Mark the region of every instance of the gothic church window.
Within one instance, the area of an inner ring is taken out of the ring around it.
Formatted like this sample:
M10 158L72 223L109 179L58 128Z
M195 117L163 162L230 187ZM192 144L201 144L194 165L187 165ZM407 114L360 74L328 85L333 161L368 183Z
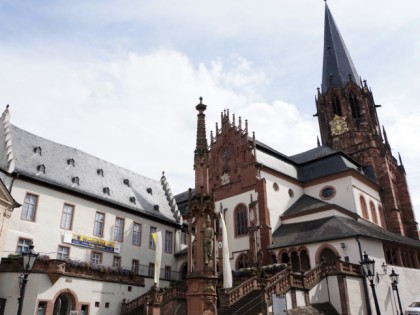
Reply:
M342 113L340 101L338 96L336 95L334 95L332 99L333 111L334 114L340 116L342 116Z
M349 96L349 101L351 109L352 115L352 117L358 119L356 118L361 118L360 107L357 97L352 93Z
M235 229L235 235L237 236L246 235L248 231L248 222L247 207L243 204L239 204L235 209L234 213Z

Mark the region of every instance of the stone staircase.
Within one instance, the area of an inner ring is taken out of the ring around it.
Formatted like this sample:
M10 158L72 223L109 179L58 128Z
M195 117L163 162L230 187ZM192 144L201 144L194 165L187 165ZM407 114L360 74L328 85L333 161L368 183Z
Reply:
M218 315L257 315L261 313L262 306L261 299L261 291L255 290L250 293L242 298L234 304L229 306L221 306L218 310Z
M344 275L360 277L361 273L360 266L341 261L335 261L331 262L325 262L317 266L304 274L293 273L289 267L269 277L264 278L254 275L231 289L223 290L218 291L219 304L218 315L253 315L261 314L263 302L269 306L272 304L272 298L273 294L285 294L291 290L307 292L328 275ZM121 315L140 315L145 312L146 305L153 305L159 309L159 314L163 315L175 313L171 309L178 309L180 304L186 303L186 295L187 287L185 281L176 286L162 290L153 292L152 290L137 298L129 302L123 303ZM330 303L321 303L303 307L296 307L288 311L288 315L337 315L339 314ZM173 301L178 301L176 305L168 308L167 304Z
M320 303L318 304L313 304L310 306L303 307L299 307L289 310L288 311L287 315L340 315L330 303Z

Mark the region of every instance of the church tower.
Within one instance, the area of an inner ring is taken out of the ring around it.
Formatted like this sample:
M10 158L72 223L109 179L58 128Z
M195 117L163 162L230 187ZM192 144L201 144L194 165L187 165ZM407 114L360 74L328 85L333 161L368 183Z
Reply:
M385 129L380 127L377 113L377 109L381 105L376 105L371 90L367 85L366 81L361 82L358 74L327 4L325 4L325 21L322 84L318 91L316 99L317 113L320 129L322 144L344 152L349 155L365 167L367 171L373 171L377 181L382 188L381 195L383 207L383 213L387 229L395 233L418 239L417 225L409 193L404 167L400 157L399 162L393 157L390 144L387 139Z
M187 281L188 285L187 298L187 304L188 314L193 315L213 315L217 314L217 305L216 286L217 282L215 248L215 229L217 224L218 218L214 210L214 202L209 190L209 150L206 136L205 115L206 105L202 103L202 99L200 96L200 102L196 107L197 113L197 131L196 148L194 152L195 188L194 196L190 196L189 207L189 212L186 216L188 223L188 268Z

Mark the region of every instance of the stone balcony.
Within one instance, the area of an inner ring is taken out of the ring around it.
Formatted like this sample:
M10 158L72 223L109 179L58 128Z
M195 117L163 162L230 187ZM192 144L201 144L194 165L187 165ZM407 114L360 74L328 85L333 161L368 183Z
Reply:
M61 277L68 277L86 279L104 282L111 282L137 286L145 286L144 277L134 273L130 270L120 268L116 269L110 267L99 265L92 265L86 262L70 260L62 260L42 258L36 261L33 268L32 273L36 273L47 274L53 284ZM21 256L10 258L2 258L0 266L0 273L11 272L21 273L23 268Z

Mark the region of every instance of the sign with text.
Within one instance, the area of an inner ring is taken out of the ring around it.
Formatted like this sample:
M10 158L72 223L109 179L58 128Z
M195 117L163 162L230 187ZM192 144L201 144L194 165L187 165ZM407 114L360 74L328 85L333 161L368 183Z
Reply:
M86 247L95 250L99 250L114 253L120 253L120 244L118 243L97 238L78 234L70 232L66 232L64 236L63 242L66 243L78 246Z

